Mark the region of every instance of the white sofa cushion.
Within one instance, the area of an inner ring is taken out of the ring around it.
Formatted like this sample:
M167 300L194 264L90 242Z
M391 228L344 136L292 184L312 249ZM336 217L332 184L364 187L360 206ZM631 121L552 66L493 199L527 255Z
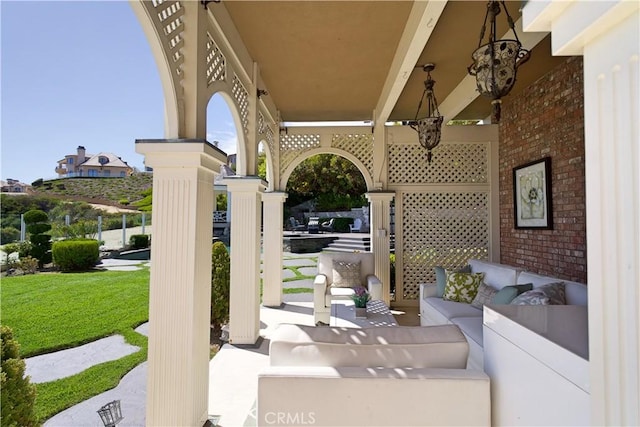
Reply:
M313 327L299 325L281 324L271 336L270 349L270 366L287 366L376 367L451 368L465 369L468 355L468 343L457 325L445 325L429 327L379 327L371 328Z
M507 285L515 285L517 282L517 278L520 270L514 267L501 264L473 259L469 259L469 264L473 273L477 273L481 272L485 273L483 281L487 284L498 290Z
M482 310L475 307L469 304L461 303L450 301L446 301L441 298L433 297L428 297L424 302L429 305L442 316L442 321L439 323L450 323L449 320L456 317L482 317Z
M293 425L338 426L491 426L491 398L489 377L482 372L463 369L372 368L288 367L268 367L262 370L258 377L257 426L289 426Z

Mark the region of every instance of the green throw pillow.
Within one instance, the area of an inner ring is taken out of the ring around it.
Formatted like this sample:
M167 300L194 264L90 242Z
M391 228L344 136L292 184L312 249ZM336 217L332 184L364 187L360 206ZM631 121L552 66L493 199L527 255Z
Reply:
M434 268L436 277L436 296L440 298L443 297L446 284L446 272L445 267L437 266ZM462 267L454 272L467 273L471 273L471 269L469 265Z
M510 304L517 296L523 293L532 289L533 287L531 283L527 284L521 284L509 286L506 286L499 290L493 297L490 304L506 305Z
M447 272L446 278L447 276L446 284L443 296L444 300L471 304L476 296L480 285L483 283L484 273L467 273Z

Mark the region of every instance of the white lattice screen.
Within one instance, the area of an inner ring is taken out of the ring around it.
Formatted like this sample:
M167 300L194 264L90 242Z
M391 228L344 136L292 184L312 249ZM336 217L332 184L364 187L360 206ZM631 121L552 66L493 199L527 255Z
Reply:
M210 34L207 34L207 54L206 58L207 66L206 74L207 78L207 84L210 84L216 81L224 81L226 77L226 60L220 49L218 47Z
M432 193L416 192L403 192L402 197L403 238L402 243L403 277L403 299L409 300L419 298L419 283L436 283L433 268L438 265L451 268L465 265L469 258L487 259L489 244L489 200L487 192L436 192Z
M237 103L243 126L245 134L249 133L248 132L248 108L249 106L248 93L237 75L234 75L232 87L232 93Z
M286 134L280 136L280 173L282 174L293 161L304 152L312 149L320 147L320 134L294 134L290 135Z
M441 144L433 150L433 156L431 164L427 163L426 150L418 144L394 144L389 146L388 154L389 158L389 183L393 184L456 183L488 183L488 149L486 144Z
M365 165L370 175L373 175L373 142L374 140L372 132L365 134L334 134L332 138L332 146L343 150L353 155Z
M184 28L183 19L184 11L180 1L162 0L153 0L151 4L155 11L159 22L161 26L164 37L170 49L170 59L173 63L171 69L174 76L179 78L182 74L181 64L183 63L184 59L181 49L183 41L182 35Z

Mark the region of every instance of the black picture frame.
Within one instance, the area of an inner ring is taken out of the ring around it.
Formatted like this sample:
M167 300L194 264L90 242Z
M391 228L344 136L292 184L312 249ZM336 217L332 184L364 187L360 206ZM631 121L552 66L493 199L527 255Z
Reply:
M516 229L553 229L552 202L551 167L551 157L546 157L513 168L514 225Z

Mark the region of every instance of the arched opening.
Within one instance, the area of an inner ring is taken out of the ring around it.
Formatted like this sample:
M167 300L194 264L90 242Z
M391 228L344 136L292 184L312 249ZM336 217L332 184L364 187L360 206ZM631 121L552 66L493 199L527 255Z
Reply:
M368 231L368 203L364 195L367 191L367 183L365 177L354 162L346 157L333 153L318 153L310 156L299 162L286 178L286 189L288 196L285 206L284 214L288 221L292 217L301 224L307 224L310 217L320 217L320 223L326 223L333 219L330 231L343 232L348 232L353 229L354 222L362 224L357 231L362 232Z
M238 136L230 101L220 91L211 96L207 106L206 139L215 146L227 154L227 167L215 178L214 193L214 211L213 216L214 236L228 245L230 237L230 205L229 194L222 180L225 176L235 173L237 168Z

